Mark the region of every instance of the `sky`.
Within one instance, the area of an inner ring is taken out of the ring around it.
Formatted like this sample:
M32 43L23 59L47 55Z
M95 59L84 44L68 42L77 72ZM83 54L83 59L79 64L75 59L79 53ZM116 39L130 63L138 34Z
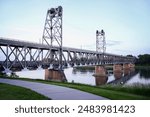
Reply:
M63 46L92 50L96 50L96 30L101 30L102 28L105 32L106 40L106 52L116 54L123 55L127 55L131 54L135 56L142 54L150 54L150 22L150 0L0 0L0 37L10 38L14 39L27 41L34 42L41 42L44 26L47 10L53 7L63 6Z

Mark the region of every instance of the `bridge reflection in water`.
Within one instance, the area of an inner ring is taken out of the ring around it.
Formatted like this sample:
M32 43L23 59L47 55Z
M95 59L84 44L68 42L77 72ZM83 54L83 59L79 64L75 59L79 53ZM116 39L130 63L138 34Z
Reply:
M95 82L96 86L103 85L107 83L108 79L108 77L106 76L98 76L100 77L95 77Z
M108 84L118 84L122 85L124 84L136 75L138 72L136 72L134 68L131 68L127 69L121 69L121 71L119 71L111 69L107 70L108 71L110 72L105 75L103 72L103 74L94 74L92 78L94 78L95 79L94 83L95 81L94 85L98 86ZM73 73L78 74L76 73L83 74L92 74L95 72L92 70L85 70L73 69ZM95 69L100 71L97 71L102 73L102 70L104 69ZM87 77L91 78L91 77L87 75L86 77Z
M115 79L112 81L108 82L109 76L100 76L96 77L95 75L94 79L95 77L95 82L96 86L98 86L106 84L116 84L123 85L124 84L134 76L137 74L138 73L136 73L134 68L129 68L131 69L125 69L121 71L123 72L113 71L113 75Z
M121 72L115 72L113 73L115 78L116 79L110 82L107 83L110 84L124 84L134 76L138 73L136 71L135 73L135 68L132 68L128 69L124 69L121 74Z

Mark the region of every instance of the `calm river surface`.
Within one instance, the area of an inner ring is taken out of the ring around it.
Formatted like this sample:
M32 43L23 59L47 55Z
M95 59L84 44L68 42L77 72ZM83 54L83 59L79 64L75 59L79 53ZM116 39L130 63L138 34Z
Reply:
M68 68L64 70L66 77L68 82L72 82L85 84L96 85L101 85L109 83L116 84L122 84L131 85L135 83L150 84L150 70L144 69L137 69L129 71L124 71L122 74L118 73L114 73L110 70L109 69L109 74L107 78L106 77L100 78L96 78L93 76L94 72L93 70L89 70L83 71L71 68ZM16 72L16 73L19 77L23 77L35 79L45 79L45 70L41 69L37 69L39 70L28 71L30 70L24 70L20 72Z

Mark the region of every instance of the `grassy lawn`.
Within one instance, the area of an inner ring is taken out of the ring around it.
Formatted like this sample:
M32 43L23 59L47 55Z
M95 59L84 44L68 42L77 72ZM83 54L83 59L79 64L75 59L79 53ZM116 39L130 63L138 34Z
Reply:
M30 90L30 89L23 88L18 86L15 86L7 84L0 83L0 100L47 100L48 98L39 94L35 92Z
M136 91L140 89L140 88L133 86L135 87L123 87L122 89L122 86L113 86L109 85L101 86L100 87L87 85L81 84L72 83L68 83L54 82L50 81L36 80L36 81L44 83L57 85L62 86L68 87L80 90L91 93L101 96L114 100L143 100L150 99L150 95L146 95L145 97L145 93L146 93L150 92L150 88L141 88L141 90L145 90L140 93Z
M150 98L150 93L149 95L150 90L150 86L132 86L128 87L118 86L107 85L103 86L93 86L81 84L74 83L58 82L42 80L35 79L19 78L12 78L10 79L26 80L26 81L39 82L49 84L62 86L76 89L91 93L108 98L114 100L149 100Z

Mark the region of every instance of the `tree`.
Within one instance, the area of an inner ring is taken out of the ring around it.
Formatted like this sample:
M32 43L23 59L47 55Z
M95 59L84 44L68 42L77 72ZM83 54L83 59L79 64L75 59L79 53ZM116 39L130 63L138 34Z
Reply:
M143 55L138 55L138 58L136 63L142 65L150 65L150 54L145 54Z

